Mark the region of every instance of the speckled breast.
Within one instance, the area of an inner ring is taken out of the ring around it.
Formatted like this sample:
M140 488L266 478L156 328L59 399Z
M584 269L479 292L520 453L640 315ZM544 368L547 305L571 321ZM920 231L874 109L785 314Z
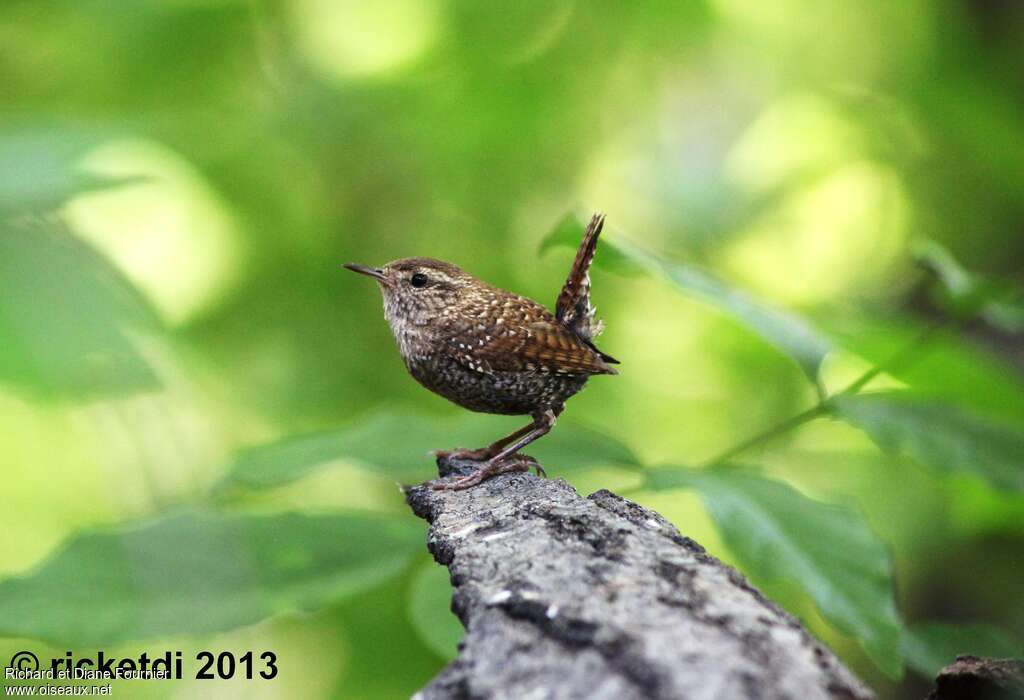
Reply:
M560 404L581 390L588 379L588 375L559 375L537 371L523 372L508 372L494 371L483 373L471 370L450 357L439 355L423 361L407 360L407 367L414 378L426 388L465 408L479 412L514 415L526 415L542 409Z

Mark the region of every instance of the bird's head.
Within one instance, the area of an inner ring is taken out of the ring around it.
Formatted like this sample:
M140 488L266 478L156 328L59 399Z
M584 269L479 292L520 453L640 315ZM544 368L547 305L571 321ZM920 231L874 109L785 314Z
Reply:
M423 325L427 323L447 306L457 300L462 291L473 285L476 279L453 264L430 258L420 258L397 259L379 268L375 268L353 263L345 263L345 268L372 278L377 281L383 295L385 311L389 321L393 323L397 320L410 322L416 325Z

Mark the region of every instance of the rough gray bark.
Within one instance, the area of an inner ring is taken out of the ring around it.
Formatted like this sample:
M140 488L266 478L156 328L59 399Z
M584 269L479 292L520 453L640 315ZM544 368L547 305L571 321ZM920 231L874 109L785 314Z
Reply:
M604 490L583 498L563 480L519 474L498 477L466 491L434 491L424 487L409 488L406 499L416 514L431 522L427 545L437 561L448 566L454 588L452 607L467 629L458 657L416 696L424 700L494 698L522 699L757 698L870 698L873 694L795 619L754 589L741 574L714 558L659 515ZM464 473L473 463L440 464L442 475Z

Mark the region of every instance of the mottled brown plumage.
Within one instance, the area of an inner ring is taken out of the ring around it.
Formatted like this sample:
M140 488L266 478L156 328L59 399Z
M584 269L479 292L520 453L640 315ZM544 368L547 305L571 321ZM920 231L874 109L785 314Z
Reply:
M589 269L605 217L595 214L588 227L553 314L537 302L486 283L450 263L428 258L404 258L378 268L346 263L346 268L376 278L383 295L385 314L410 374L422 385L461 406L479 412L533 416L533 423L481 450L458 450L444 454L488 460L476 473L452 482L435 482L435 488L466 488L500 472L525 469L536 462L517 451L551 430L567 399L582 389L591 374L617 374L610 365L618 361L597 349L592 340L602 331L590 299Z

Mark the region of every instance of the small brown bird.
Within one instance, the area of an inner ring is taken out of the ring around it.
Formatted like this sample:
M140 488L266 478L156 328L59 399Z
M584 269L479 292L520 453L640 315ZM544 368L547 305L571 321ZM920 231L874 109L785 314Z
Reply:
M500 473L540 468L533 459L517 452L551 430L564 407L564 402L582 389L591 374L618 374L611 365L619 362L596 348L593 341L604 325L594 320L595 310L590 301L589 271L605 216L597 214L589 222L570 272L558 298L554 314L535 301L488 284L452 264L431 258L403 258L377 269L348 262L344 267L376 279L383 295L385 314L409 373L423 386L459 405L477 412L532 416L531 423L485 448L473 450L438 451L438 456L486 461L475 472L450 482L431 482L434 489L466 489Z

